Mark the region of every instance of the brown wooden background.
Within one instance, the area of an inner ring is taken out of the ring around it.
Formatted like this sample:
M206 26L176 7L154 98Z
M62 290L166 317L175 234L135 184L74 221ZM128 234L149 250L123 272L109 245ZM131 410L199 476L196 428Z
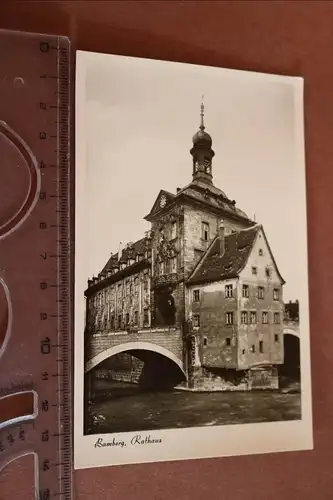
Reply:
M325 1L62 1L1 1L0 6L0 28L68 35L75 49L122 54L265 72L303 76L305 80L306 149L307 167L310 289L315 452L306 452L154 464L83 470L75 473L75 498L87 500L197 500L201 499L218 500L331 500L333 496L333 330L332 325L333 283L333 164L333 1ZM34 477L25 458L20 468L15 467L9 472L0 492L1 499L31 499L33 494L29 484ZM291 259L298 258L285 241Z

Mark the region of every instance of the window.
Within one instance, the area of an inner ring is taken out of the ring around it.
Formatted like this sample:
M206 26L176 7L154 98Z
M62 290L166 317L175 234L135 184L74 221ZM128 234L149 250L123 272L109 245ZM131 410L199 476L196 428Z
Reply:
M148 309L144 309L144 325L146 325L150 322L149 321Z
M194 290L193 293L193 301L195 302L199 302L200 300L200 290Z
M268 313L266 312L262 312L262 323L264 324L268 324Z
M242 311L241 314L241 323L243 324L247 324L248 322L248 312L246 311Z
M252 345L251 348L251 352L254 353L255 353L255 345Z
M259 341L259 352L261 353L265 352L263 350L263 341Z
M231 346L231 338L226 338L225 341L226 346Z
M276 324L280 324L280 314L279 312L275 312L274 315L274 323Z
M133 284L130 284L130 294L133 294Z
M233 285L226 285L225 288L225 297L232 297L233 295Z
M200 325L200 316L198 315L193 315L193 326L195 327L199 327Z
M205 222L202 222L202 238L204 241L208 241L209 239L209 224Z
M162 275L164 274L165 270L165 265L163 261L161 263L160 261L159 270L159 274Z
M114 329L115 325L115 320L114 316L111 316L110 328L113 329Z
M242 296L248 298L249 296L249 286L247 285L243 285L242 290Z
M130 324L129 323L129 313L127 313L126 316L126 325Z
M226 324L228 325L232 325L233 323L233 312L227 312L226 315Z
M144 291L147 291L148 289L148 278L149 277L145 276L144 281Z
M275 288L274 287L273 294L273 300L279 300L279 289Z
M242 350L242 354L245 355L245 351L246 352L244 348Z
M259 256L263 256L263 251L260 247L259 252Z
M257 267L253 266L252 267L252 273L253 275L257 275Z
M203 341L203 345L206 346L207 346L207 337L204 337Z
M265 271L266 277L270 278L271 276L271 270L268 268L266 268Z
M118 315L118 328L121 328L122 324L122 315Z
M176 228L177 230L176 222L172 222L171 229L171 239L175 239L176 237Z
M264 299L264 287L258 287L258 299Z
M134 321L135 325L138 325L138 311L135 311L134 316Z
M275 343L279 343L279 336L280 335L276 334L275 333L274 338Z
M171 273L176 273L177 271L177 261L176 257L173 257L171 260Z
M256 311L251 311L250 314L250 323L252 324L256 324L257 322L257 315Z

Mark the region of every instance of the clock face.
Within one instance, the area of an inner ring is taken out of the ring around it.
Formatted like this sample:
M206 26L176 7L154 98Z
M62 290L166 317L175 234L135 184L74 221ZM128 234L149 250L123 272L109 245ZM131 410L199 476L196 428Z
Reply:
M160 199L160 207L163 208L165 207L167 201L165 196L163 194Z

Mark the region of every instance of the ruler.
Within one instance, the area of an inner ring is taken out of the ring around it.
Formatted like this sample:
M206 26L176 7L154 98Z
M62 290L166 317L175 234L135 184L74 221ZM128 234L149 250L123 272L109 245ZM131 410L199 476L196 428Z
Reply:
M0 31L0 273L0 465L1 475L6 469L6 465L22 455L33 454L35 471L35 500L62 499L72 499L72 437L71 396L72 392L71 275L71 230L70 208L71 204L70 137L70 42L64 37L14 32ZM6 492L1 490L1 498L6 499Z

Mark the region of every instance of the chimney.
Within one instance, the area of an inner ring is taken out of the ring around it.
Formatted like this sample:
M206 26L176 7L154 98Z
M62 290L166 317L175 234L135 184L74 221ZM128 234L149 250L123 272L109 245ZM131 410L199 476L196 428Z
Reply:
M224 253L225 251L225 228L223 220L220 221L219 230L220 248L220 253L221 257Z

